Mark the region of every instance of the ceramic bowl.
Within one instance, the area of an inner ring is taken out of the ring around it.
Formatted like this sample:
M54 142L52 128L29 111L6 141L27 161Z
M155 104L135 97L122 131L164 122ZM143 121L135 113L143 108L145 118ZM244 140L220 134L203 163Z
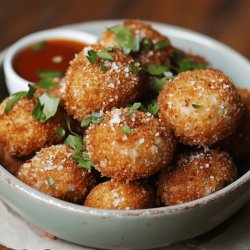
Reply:
M210 230L228 218L240 208L250 198L250 170L234 182L221 190L203 198L180 205L140 210L121 211L98 209L91 208L73 204L50 197L33 189L20 181L2 167L0 167L0 188L1 198L11 207L31 222L38 225L43 229L63 239L83 245L96 248L115 249L151 249L165 246L194 237ZM153 23L154 27L170 38L175 46L203 55L216 68L220 69L231 76L237 87L246 88L250 88L249 82L250 76L250 65L248 61L236 52L221 43L199 34L186 30L171 26ZM72 26L73 29L94 30L97 26L100 32L106 27L119 22L113 21L107 22L92 23Z
M23 49L35 43L38 43L47 39L67 39L82 42L88 44L94 43L97 41L97 37L88 33L80 31L77 31L69 29L61 29L53 29L36 32L26 36L16 42L7 49L3 64L7 87L10 94L20 91L27 90L29 82L18 75L15 71L13 67L13 61L16 55Z

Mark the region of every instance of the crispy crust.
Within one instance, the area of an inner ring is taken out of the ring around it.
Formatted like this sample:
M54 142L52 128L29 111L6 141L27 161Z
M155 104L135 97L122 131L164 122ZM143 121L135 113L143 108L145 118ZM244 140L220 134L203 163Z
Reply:
M170 59L170 55L171 56L173 51L173 47L172 47L169 39L165 36L164 36L157 31L153 29L151 25L142 22L138 20L128 20L121 24L127 27L131 30L132 35L136 35L134 34L139 31L140 33L141 39L146 38L150 39L155 44L159 41L164 41L166 42L170 45L160 50L157 50L153 48L147 51L139 51L141 52L134 54L134 58L140 62L142 66L146 66L149 64L155 64L159 65L163 64ZM99 39L99 44L100 44L105 47L112 46L118 46L117 42L114 40L116 39L115 35L111 32L107 30L103 33L103 37Z
M175 149L175 140L173 137L172 132L168 129L161 127L157 119L150 115L136 110L132 115L128 116L125 115L128 110L127 108L125 109L114 109L106 114L104 119L99 125L91 125L87 131L86 142L88 152L91 159L94 163L97 169L104 175L120 181L133 180L141 179L152 175L168 165L172 158L173 153ZM131 134L127 134L122 131L123 126L128 125L132 130Z
M18 171L17 177L22 181L34 188L40 191L49 195L57 198L75 203L81 203L91 188L95 185L96 181L95 175L85 169L79 168L71 157L75 152L66 145L56 145L43 149L36 154L33 158L22 165ZM48 179L52 177L55 183L52 185L48 185Z
M174 131L176 136L180 142L190 145L197 145L208 146L231 135L235 129L243 112L243 105L239 95L235 87L229 78L219 71L213 70L196 70L181 73L171 82L167 83L158 98L160 109L159 115L164 124L171 127Z
M97 51L105 50L103 47L96 45L90 45L92 46L85 47L83 51L79 53L71 63L67 71L65 81L66 79L66 92L64 96L66 111L76 119L80 121L88 116L94 111L109 110L114 107L120 107L125 106L129 103L134 101L140 94L141 90L141 83L139 75L131 72L128 66L135 61L129 56L124 55L121 51L117 49L113 52L109 52L112 56L114 60L112 61L107 61L99 60L98 63L91 64L87 58L87 51L90 49ZM104 65L107 70L102 72L100 69L100 65Z
M63 138L56 136L56 129L60 126L64 126L63 121L65 116L63 112L59 109L55 116L44 123L39 122L32 117L32 112L35 106L35 101L32 99L23 98L19 100L14 104L12 109L6 113L4 113L4 110L9 98L6 98L0 105L0 142L4 147L7 152L13 156L22 157L31 155L35 152L46 146L50 145L54 143L59 143Z
M125 183L113 181L108 181L98 185L94 188L91 191L87 197L84 204L86 206L105 209L124 210L124 209L128 210L133 209L141 209L150 208L155 206L155 195L153 190L150 186L137 183Z
M195 151L188 154L183 154L179 155L176 163L169 169L163 170L160 175L158 183L158 189L157 193L161 200L166 205L172 205L179 204L201 198L221 189L235 180L237 176L237 170L229 155L227 153L214 150L207 152L201 151Z

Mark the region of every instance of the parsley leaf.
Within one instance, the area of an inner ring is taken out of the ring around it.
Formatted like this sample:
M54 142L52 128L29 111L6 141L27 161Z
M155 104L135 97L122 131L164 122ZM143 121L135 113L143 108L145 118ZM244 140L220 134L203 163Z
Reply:
M88 170L91 170L91 167L94 167L94 163L90 160L88 154L81 155L73 154L75 155L71 155L71 158L76 162L78 167L80 168L84 168Z
M26 91L21 91L23 92L18 92L12 95L10 99L9 99L7 103L4 111L5 113L12 109L13 105L19 100L27 96L28 92Z
M81 127L88 127L90 125L91 121L91 117L89 117L81 121Z
M104 60L113 60L113 59L112 55L105 51L99 51L95 53L98 55L96 56Z
M157 76L161 75L169 69L169 67L167 66L161 65L149 64L147 68L147 72L151 75Z
M48 180L47 178L47 182L49 186L51 186L55 184L55 180L53 178L49 178Z
M68 135L64 142L64 144L68 145L69 146L73 149L80 155L82 154L83 146L83 140L81 136L79 135Z
M63 137L65 135L65 131L62 127L58 126L60 127L57 127L56 131L56 135L60 137Z
M125 116L129 116L136 110L140 108L141 104L142 103L136 102L138 103L134 103L132 106L128 107L128 110L125 114Z
M101 116L101 114L97 112L93 112L91 116L91 122L95 124L99 124L104 118L102 114Z
M137 62L133 63L130 63L129 65L129 69L132 73L137 74L139 73L140 69L139 68L140 64Z
M187 59L183 59L179 61L179 65L178 72L182 72L190 70L202 69L206 69L206 65L203 63L193 63L191 60Z
M150 77L150 88L157 93L158 93L162 90L165 85L167 80L169 79L165 77L160 78L156 77L152 77L151 79Z
M46 77L42 79L37 83L36 82L36 86L37 86L47 91L49 91L57 86L59 84L56 82L54 82L52 77Z
M122 128L122 132L126 134L131 134L132 130L131 129L128 125L124 125Z
M98 68L102 71L105 72L107 69L108 68L102 65Z
M29 91L27 93L27 95L26 95L28 99L32 99L36 91L36 87L32 86L34 85L29 84L28 87L29 85Z
M62 77L64 75L63 71L55 70L39 70L37 73L37 75L41 78L47 78Z
M158 50L162 49L169 46L171 44L169 42L165 41L159 41L155 44L155 48Z
M92 50L88 50L87 54L88 54L87 58L91 64L93 64L97 62L97 55L96 51L95 51L91 49Z
M149 104L148 108L148 112L152 114L152 115L156 115L159 110L159 104L157 103L153 104Z
M153 44L152 40L151 40L148 38L144 38L142 41L142 49L145 51L149 51L150 49L151 47L152 49Z

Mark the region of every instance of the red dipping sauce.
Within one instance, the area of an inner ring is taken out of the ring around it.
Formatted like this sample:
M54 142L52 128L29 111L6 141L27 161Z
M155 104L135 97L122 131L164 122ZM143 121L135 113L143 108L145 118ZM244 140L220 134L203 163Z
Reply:
M14 69L18 75L27 80L33 82L37 82L41 79L38 74L39 71L60 71L64 74L69 66L69 62L74 58L75 54L79 53L83 49L86 44L79 42L71 40L61 39L52 39L37 43L36 43L24 49L17 54L13 61L13 65Z

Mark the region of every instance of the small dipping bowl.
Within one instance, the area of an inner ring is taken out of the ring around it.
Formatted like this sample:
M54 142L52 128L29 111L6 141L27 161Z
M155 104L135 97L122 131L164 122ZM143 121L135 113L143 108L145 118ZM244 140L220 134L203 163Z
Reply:
M9 93L12 94L16 92L27 90L29 82L37 82L34 80L22 77L15 66L15 60L19 58L17 57L22 54L24 56L24 52L31 54L33 48L34 55L32 55L33 61L37 53L37 63L41 64L39 61L42 55L43 49L46 49L46 42L51 45L50 47L54 46L55 47L57 43L62 47L67 46L69 50L72 43L72 48L80 45L82 43L83 47L88 44L96 43L97 37L93 35L80 31L76 31L67 29L52 29L43 31L36 32L24 37L16 42L11 46L7 50L4 59L3 65L6 82ZM54 60L55 68L49 68L49 65L52 65L50 60L48 62L48 69L44 70L57 70L58 65L63 58L59 55L55 54L51 60L55 59ZM74 58L74 53L72 53L72 58L70 59L68 54L68 61ZM19 60L19 64L24 70L25 68L22 64ZM74 52L78 53L76 47ZM22 61L24 64L25 62L24 57ZM49 57L48 53L46 57ZM39 69L43 71L43 68Z

